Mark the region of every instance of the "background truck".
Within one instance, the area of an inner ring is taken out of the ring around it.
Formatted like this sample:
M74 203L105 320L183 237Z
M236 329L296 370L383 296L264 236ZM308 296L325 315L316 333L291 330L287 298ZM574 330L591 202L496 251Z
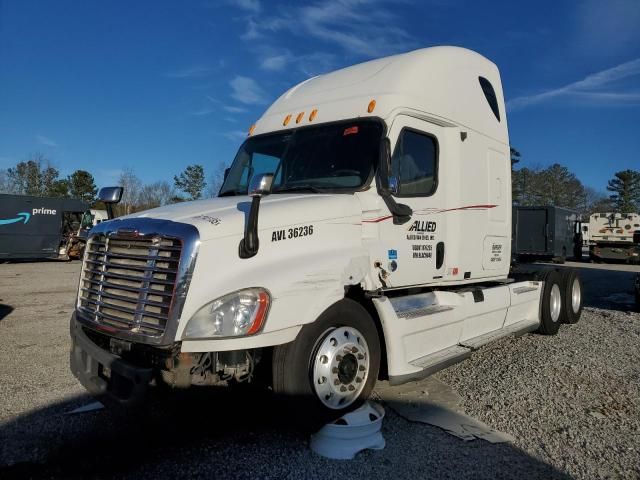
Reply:
M537 277L511 271L511 163L504 102L498 67L477 53L457 47L434 47L367 62L304 81L278 98L250 130L228 172L217 198L166 206L101 223L90 231L71 326L71 371L91 393L113 404L132 405L141 402L154 384L181 387L252 382L269 384L275 394L305 405L306 411L343 412L367 397L379 377L398 384L423 377L470 356L480 346L502 336L535 330L555 335L561 323L576 323L582 310L582 287L574 270L549 270Z
M567 257L572 257L576 260L582 260L582 243L581 224L578 213L572 210L553 206L515 206L513 210L512 238L513 244L513 253L518 261L545 260L552 260L559 263L563 263Z
M623 214L610 212L608 213L594 213L589 217L590 247L590 256L593 261L623 261L629 263L640 263L640 242L637 237L640 233L640 215L635 213Z
M80 200L72 199L53 198L0 194L0 259L55 259L65 255L67 242L70 236L80 228L84 212L88 209L88 205Z

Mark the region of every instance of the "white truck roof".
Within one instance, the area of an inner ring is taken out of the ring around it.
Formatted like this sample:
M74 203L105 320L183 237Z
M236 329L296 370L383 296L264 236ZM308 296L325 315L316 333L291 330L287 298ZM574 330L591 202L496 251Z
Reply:
M483 134L508 145L508 135L502 88L498 68L494 63L476 52L463 48L447 46L420 49L406 53L369 61L309 79L291 88L272 104L255 125L254 134L352 118L372 116L386 118L399 111L412 110L446 126L457 125ZM489 81L495 93L498 115L494 114L480 83L480 76ZM368 104L375 99L375 109L368 113ZM310 120L311 113L316 110L315 118ZM290 114L289 121L285 124L285 120Z

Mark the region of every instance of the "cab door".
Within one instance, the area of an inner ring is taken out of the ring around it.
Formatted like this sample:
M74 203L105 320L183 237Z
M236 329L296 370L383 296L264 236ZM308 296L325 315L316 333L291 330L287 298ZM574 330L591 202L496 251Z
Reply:
M393 288L437 282L445 276L447 261L447 247L444 234L446 230L446 216L442 214L445 207L445 199L442 178L444 167L440 159L446 156L443 127L407 115L399 115L394 121L389 131L389 137L392 149L391 170L392 176L397 179L397 188L393 195L396 202L408 205L413 212L410 220L403 224L397 224L391 219L380 224L379 230L381 249L388 261L380 267L384 270L379 277L383 282L383 287Z

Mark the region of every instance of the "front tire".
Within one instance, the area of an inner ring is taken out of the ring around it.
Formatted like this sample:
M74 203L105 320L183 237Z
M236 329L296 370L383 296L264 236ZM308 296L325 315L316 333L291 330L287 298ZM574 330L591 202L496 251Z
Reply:
M381 353L377 329L369 313L358 303L349 299L344 299L330 307L314 322L304 326L294 341L274 348L272 368L274 392L318 412L341 414L363 402L370 394L375 384L379 372Z

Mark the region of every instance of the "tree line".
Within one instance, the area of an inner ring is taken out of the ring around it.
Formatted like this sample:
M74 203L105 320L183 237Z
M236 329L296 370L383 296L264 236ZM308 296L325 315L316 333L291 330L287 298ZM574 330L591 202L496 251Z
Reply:
M556 163L545 168L537 167L515 169L516 164L520 161L520 153L512 148L511 152L512 162L512 195L514 205L526 206L551 205L572 209L586 215L597 212L608 212L631 213L640 211L640 171L626 170L616 172L608 182L606 188L609 194L604 193L583 185L577 177L566 167Z
M173 182L160 181L144 184L132 168L125 168L121 173L116 183L124 188L122 201L116 208L116 213L122 215L174 203L216 196L222 184L224 176L224 167L221 163L211 174L208 181L205 178L205 169L201 164L188 165L185 170L174 176ZM60 171L55 168L50 160L41 153L37 153L7 169L0 169L0 193L61 198L74 198L82 200L92 206L102 207L96 199L98 189L93 175L88 171L79 169L66 177L60 177Z
M586 186L566 167L556 163L545 168L516 168L522 155L512 147L511 151L512 171L512 192L514 205L530 206L537 205L552 205L576 210L585 215L597 212L612 212L628 213L640 211L640 172L633 170L618 171L607 183L608 195ZM121 215L184 201L217 196L224 178L224 164L218 164L207 179L204 167L194 163L173 177L173 182L161 181L144 184L132 168L123 169L117 183L124 188L123 198L116 212ZM88 171L80 169L61 179L59 172L44 155L37 153L5 170L0 169L0 193L80 199L91 205L96 205L97 189L93 175Z

